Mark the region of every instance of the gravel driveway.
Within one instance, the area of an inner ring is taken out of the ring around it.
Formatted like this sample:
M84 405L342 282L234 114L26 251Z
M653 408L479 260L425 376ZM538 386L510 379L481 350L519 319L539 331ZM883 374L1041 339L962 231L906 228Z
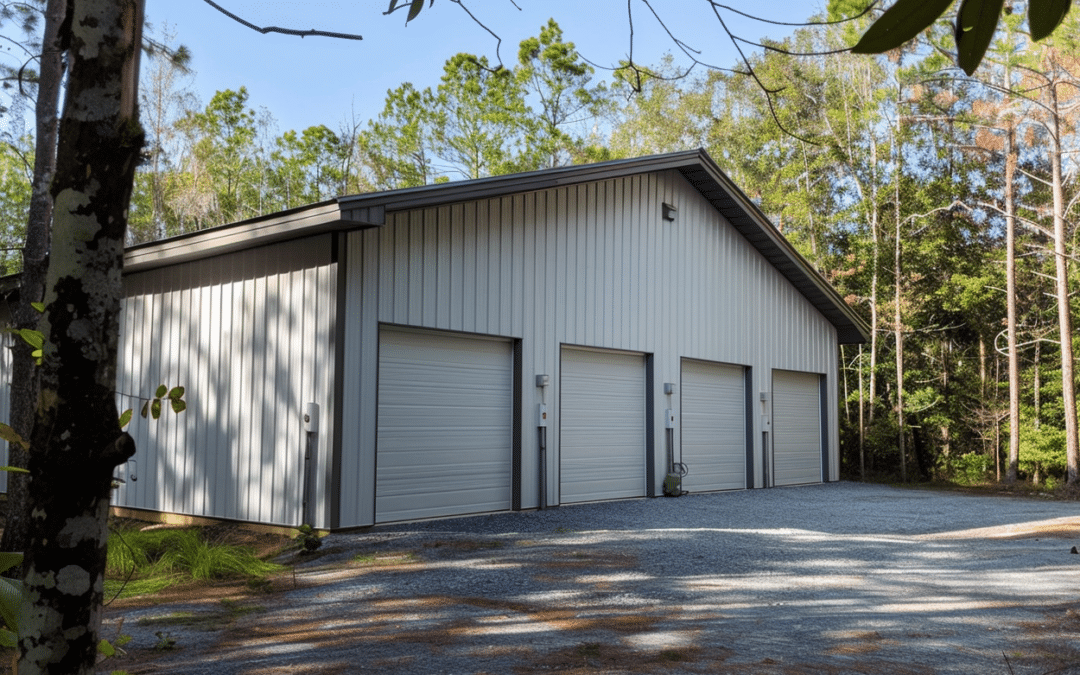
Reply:
M1080 505L1046 500L976 496L848 483L613 502L381 527L327 537L320 558L298 565L295 579L277 580L275 590L236 599L108 611L107 627L123 616L131 659L107 665L137 673L275 674L296 673L747 673L1080 673L1080 557L1069 550L1080 543ZM153 651L164 639L176 641L173 649Z

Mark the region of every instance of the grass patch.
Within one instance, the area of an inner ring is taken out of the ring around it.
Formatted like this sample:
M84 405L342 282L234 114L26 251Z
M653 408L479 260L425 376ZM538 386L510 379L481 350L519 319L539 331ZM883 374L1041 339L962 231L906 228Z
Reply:
M198 528L141 530L134 527L110 532L108 547L106 591L114 596L122 587L121 597L154 593L181 582L233 579L261 579L281 570L282 566L261 559L250 550L243 547L207 541Z
M373 553L363 554L359 554L353 557L352 562L357 565L365 567L376 567L393 566L418 563L420 559L415 553L409 552L397 552L393 553L383 553L377 554Z

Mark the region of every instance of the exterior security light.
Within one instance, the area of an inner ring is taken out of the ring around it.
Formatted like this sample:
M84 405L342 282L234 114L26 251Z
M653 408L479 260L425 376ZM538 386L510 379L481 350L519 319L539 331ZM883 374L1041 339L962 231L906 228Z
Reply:
M673 221L676 219L677 209L675 206L667 203L662 203L662 213L663 219L669 221Z

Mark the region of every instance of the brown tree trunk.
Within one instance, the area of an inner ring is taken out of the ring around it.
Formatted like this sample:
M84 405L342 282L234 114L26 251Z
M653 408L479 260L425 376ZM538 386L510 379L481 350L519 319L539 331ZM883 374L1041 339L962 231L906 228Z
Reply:
M89 675L94 672L100 628L107 531L106 526L113 469L135 453L132 438L120 430L114 396L126 216L143 135L137 116L137 84L143 10L142 0L70 0L70 18L61 37L68 54L69 68L52 193L54 201L53 240L46 286L46 310L41 323L46 341L41 376L41 391L31 439L29 500L30 540L25 562L29 606L19 631L20 675L55 674Z
M1074 357L1072 341L1070 299L1068 289L1068 261L1066 257L1066 227L1064 215L1064 204L1062 168L1061 117L1059 110L1056 87L1052 84L1048 90L1052 103L1050 118L1052 144L1051 157L1055 235L1056 290L1058 304L1059 334L1061 350L1062 391L1066 431L1067 483L1074 484L1080 476L1080 445L1078 441L1077 414L1075 396Z
M43 301L48 260L52 219L52 199L50 188L55 168L58 118L57 113L63 69L58 35L66 12L66 0L49 0L46 6L36 109L36 144L31 198L23 257L23 269L20 279L19 302L14 311L14 326L19 329L37 329L41 314L31 305ZM18 339L13 354L10 396L10 425L22 438L30 438L39 387L38 372L28 344ZM0 551L26 551L28 536L26 503L28 484L25 474L8 473L6 521L0 541ZM9 444L9 465L26 469L29 459L26 451L14 444ZM21 569L11 569L13 576L21 576Z

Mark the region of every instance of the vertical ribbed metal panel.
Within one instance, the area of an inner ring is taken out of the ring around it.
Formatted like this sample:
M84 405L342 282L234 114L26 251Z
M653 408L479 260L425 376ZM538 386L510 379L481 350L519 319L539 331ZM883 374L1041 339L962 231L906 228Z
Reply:
M333 435L333 338L336 310L336 270L331 258L330 235L127 275L125 283L118 376L119 406L140 409L139 397L150 396L158 384L186 387L187 410L177 416L166 409L160 420L143 420L137 414L131 428L137 447L135 461L120 469L119 476L136 473L139 481L126 483L117 491L115 505L178 513L296 526L302 517L305 436L300 417L307 401L320 404L320 430L316 438L314 474L321 475L329 462ZM326 481L318 481L313 495L315 526L329 527Z
M681 395L679 399L682 410L680 418L682 439L680 460L689 470L683 482L683 489L691 492L743 488L746 484L745 402L744 369L740 367L686 359L682 363Z
M640 355L567 348L563 348L560 375L564 385L560 402L562 416L558 434L560 449L560 494L562 503L646 496L645 409L645 359Z
M509 341L473 338L454 334L384 328L380 333L377 454L376 522L386 522L510 509L512 502L513 419L513 345Z
M562 383L557 376L561 345L567 344L650 354L653 365L654 445L663 448L663 382L679 382L682 358L726 363L750 369L748 397L756 403L759 392L771 391L774 368L826 375L827 410L836 409L836 333L834 327L677 172L671 171L586 183L496 198L388 214L385 227L349 234L348 298L345 420L353 420L342 438L342 526L372 524L374 516L375 413L378 325L395 324L521 339L523 380L521 394L524 420L531 420L542 396L547 400L551 430L560 425ZM522 508L538 505L536 432L526 423L522 436ZM558 434L549 435L547 475L558 477ZM762 457L760 415L752 414L754 457ZM833 468L838 466L836 424L827 428ZM551 374L552 384L544 392L532 384L535 373ZM679 208L674 222L661 219L662 201ZM557 481L548 480L548 504L557 504ZM664 455L658 452L652 469L662 476ZM754 484L762 480L761 462L753 463Z
M779 486L821 482L822 478L820 376L815 374L776 370L773 374L773 416L775 484Z

